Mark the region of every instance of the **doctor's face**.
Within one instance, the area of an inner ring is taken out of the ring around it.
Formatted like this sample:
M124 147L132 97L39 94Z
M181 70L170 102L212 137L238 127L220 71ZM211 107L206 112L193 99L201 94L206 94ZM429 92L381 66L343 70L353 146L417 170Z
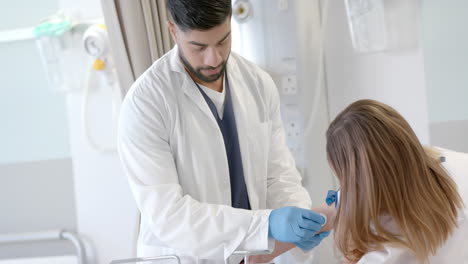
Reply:
M231 51L231 17L229 16L224 23L211 29L205 31L193 30L182 31L173 24L169 23L170 30L175 42L177 43L181 60L186 68L191 74L193 76L203 82L209 83L217 81L224 74L226 65Z

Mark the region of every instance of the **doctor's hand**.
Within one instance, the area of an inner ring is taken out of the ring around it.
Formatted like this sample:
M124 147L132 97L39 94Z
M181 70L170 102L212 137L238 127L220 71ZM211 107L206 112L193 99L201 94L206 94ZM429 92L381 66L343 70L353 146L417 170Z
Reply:
M322 232L318 234L315 235L314 238L311 239L306 241L295 243L294 244L301 249L305 251L308 251L314 248L319 245L324 238L328 237L331 231L325 231L327 232Z
M317 239L316 235L325 223L325 218L320 214L313 211L295 207L283 207L272 211L269 217L269 236L278 241L288 243L298 243Z

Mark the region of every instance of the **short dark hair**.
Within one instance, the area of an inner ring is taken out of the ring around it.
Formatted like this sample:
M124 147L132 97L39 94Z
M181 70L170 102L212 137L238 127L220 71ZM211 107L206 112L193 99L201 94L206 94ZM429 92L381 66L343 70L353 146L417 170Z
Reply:
M225 22L232 12L231 0L166 0L167 9L174 23L183 31L190 30L208 30Z

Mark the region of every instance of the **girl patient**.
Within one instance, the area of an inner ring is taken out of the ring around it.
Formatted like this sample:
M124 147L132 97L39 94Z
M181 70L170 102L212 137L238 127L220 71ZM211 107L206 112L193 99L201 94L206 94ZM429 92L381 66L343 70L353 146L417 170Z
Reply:
M421 145L412 129L402 116L389 106L373 100L361 100L352 104L339 114L329 127L327 133L327 156L331 167L340 182L340 193L337 200L334 236L337 247L343 255L345 263L468 263L468 227L462 199L457 189L458 178L468 182L468 155L440 149L426 149Z

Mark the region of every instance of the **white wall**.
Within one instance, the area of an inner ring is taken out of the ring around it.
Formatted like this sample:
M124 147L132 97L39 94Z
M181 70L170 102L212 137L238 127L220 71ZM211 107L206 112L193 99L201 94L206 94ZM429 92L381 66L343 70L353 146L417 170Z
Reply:
M102 154L96 152L89 148L84 139L79 122L82 95L70 95L68 103L70 119L72 156L74 165L75 198L76 202L77 228L79 233L92 243L93 249L91 255L93 263L107 263L114 259L128 258L133 256L134 233L136 221L136 212L135 203L129 190L127 181L120 164L119 158L116 153ZM95 138L100 144L111 145L109 133L110 129L110 111L105 111L110 109L110 94L103 91L93 95L95 100L90 112L96 122L91 122Z
M133 257L133 247L136 218L136 209L134 201L129 190L126 178L121 167L117 153L101 154L90 149L83 136L80 120L81 103L83 96L77 93L68 95L68 108L72 158L74 171L75 194L78 232L91 244L92 249L86 253L91 254L91 263L108 263L112 260ZM112 128L111 101L110 87L100 82L93 90L90 99L90 126L91 134L99 144L107 146L115 145ZM84 1L60 0L60 7L82 19L94 19L102 17L100 1L90 0ZM82 52L76 56L84 59L76 61L73 71L81 75L84 80L84 73L92 61Z
M24 40L0 44L0 81L1 85L0 114L0 195L0 236L6 234L30 232L39 232L52 229L65 229L74 230L76 226L72 169L68 131L65 95L52 89L47 82L44 69L34 40ZM8 31L35 26L42 19L55 13L58 9L58 0L35 1L31 0L21 0L17 1L0 1L0 31ZM73 247L66 242L55 241L44 243L19 243L0 246L0 259L38 256L73 253Z
M0 43L0 79L2 96L0 100L0 119L2 123L2 129L0 129L0 145L2 149L0 153L0 163L7 163L62 158L69 157L69 150L66 115L65 111L65 96L49 87L45 75L41 60L34 41L30 40L5 43ZM24 8L25 5L34 4L32 0L23 0L6 3L0 3L0 30L15 30L20 28L35 26L42 18L54 13L58 6L57 1L46 0L36 11L32 8Z
M12 43L0 44L0 76L1 90L3 95L0 99L0 120L2 120L2 127L0 131L0 145L2 149L0 153L0 164L64 158L70 156L67 121L65 98L64 94L54 91L49 87L45 77L43 68L34 41L24 41Z
M421 141L425 144L429 144L427 101L425 82L423 53L420 48L413 50L397 53L378 53L363 55L355 54L352 47L346 16L344 1L330 1L330 12L326 38L326 67L329 108L332 119L348 105L356 100L367 98L379 100L392 106L406 118L415 131ZM414 23L419 23L416 16Z
M21 0L15 1L2 1L0 4L1 9L0 13L1 13L0 19L1 21L0 26L0 30L10 30L16 28L31 27L38 23L39 20L52 14L57 10L58 0L45 0L41 1Z
M467 49L468 45L468 36L465 25L468 23L467 11L468 13L468 2L464 0L448 0L444 1L432 0L424 0L422 12L423 24L423 47L424 51L429 109L429 118L431 122L440 122L462 120L468 120L468 53Z
M423 24L423 45L425 61L431 140L431 144L463 152L468 152L468 141L466 137L468 133L468 66L467 62L468 58L468 37L465 26L468 22L467 14L468 10L468 2L461 0L438 1L434 0L423 0L422 18Z
M0 235L7 234L37 232L60 229L75 230L76 226L76 218L74 202L74 195L71 158L53 160L20 162L0 165ZM69 242L61 241L53 241L45 243L19 243L0 246L0 259L20 258L55 255L73 254L74 250Z
M319 1L313 0L297 0L296 3L297 12L296 19L297 26L298 46L297 63L298 61L298 82L301 93L301 98L300 102L305 121L304 124L305 138L304 149L307 168L303 173L303 184L309 191L314 206L318 206L324 203L328 190L337 188L335 180L329 168L326 156L326 140L325 135L329 122L328 100L327 90L325 81L321 81L320 87L317 87L317 78L323 78L324 70L321 77L319 73L320 29L320 21L322 17L319 7ZM323 241L315 250L315 254L314 263L339 263L338 259L335 255L332 235L331 237ZM305 131L309 121L310 131ZM314 117L312 114L314 107L316 108ZM318 106L314 106L314 102L318 102Z

